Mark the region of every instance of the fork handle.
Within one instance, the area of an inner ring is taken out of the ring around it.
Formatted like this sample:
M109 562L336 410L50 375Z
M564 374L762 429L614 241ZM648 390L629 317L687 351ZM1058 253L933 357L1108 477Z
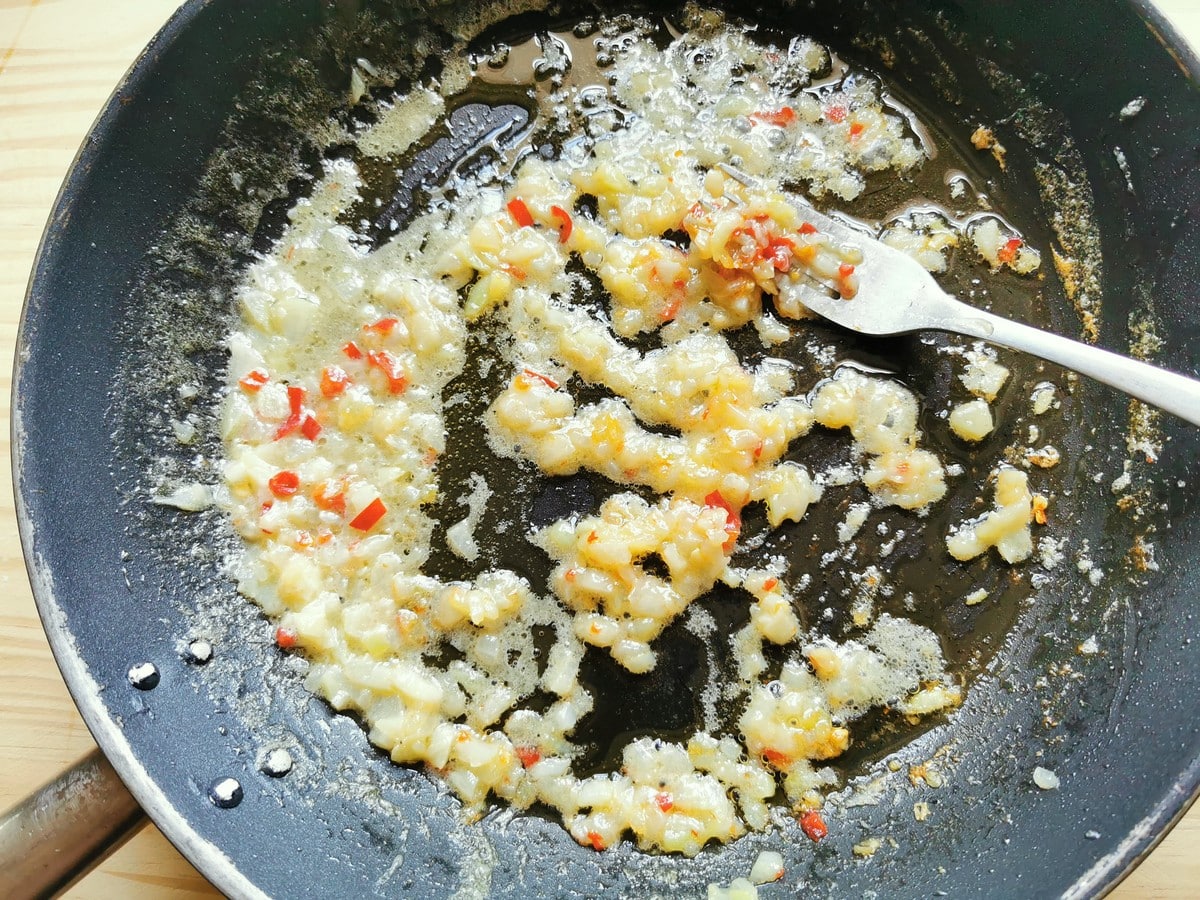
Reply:
M1173 414L1195 425L1200 425L1200 380L1173 372L976 309L955 301L960 306L959 317L942 323L944 328L1032 354L1110 385L1136 398Z

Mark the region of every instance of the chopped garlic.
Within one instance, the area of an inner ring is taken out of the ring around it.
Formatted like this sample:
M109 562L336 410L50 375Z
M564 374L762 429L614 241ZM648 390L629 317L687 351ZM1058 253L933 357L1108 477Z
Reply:
M952 409L949 418L950 429L960 438L967 441L978 442L992 432L994 425L991 410L986 400L980 398L960 404Z
M782 856L776 851L761 851L757 856L750 872L750 881L757 885L778 881L783 877L785 869Z

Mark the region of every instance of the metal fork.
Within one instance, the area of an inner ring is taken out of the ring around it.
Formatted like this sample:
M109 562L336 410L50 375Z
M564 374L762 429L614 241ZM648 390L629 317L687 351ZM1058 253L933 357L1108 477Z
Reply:
M791 294L810 310L843 327L867 335L892 335L928 329L958 333L1032 354L1088 376L1171 413L1195 425L1200 425L1200 381L1127 357L1013 321L962 303L942 290L930 273L908 255L841 221L819 212L800 197L791 197L806 221L838 243L861 251L862 261L855 266L860 285L852 300L837 295L836 286L806 275L795 279L785 272L777 279L781 294ZM730 176L749 185L752 180L731 167L722 167Z

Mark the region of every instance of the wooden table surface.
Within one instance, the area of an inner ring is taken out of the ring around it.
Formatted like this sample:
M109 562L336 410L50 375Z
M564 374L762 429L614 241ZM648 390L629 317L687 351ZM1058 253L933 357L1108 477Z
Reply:
M26 283L47 214L74 153L114 85L145 44L179 4L177 0L0 0L0 433L3 483L0 487L0 809L4 809L95 746L61 680L41 628L25 574L14 517L8 447L9 385L15 337ZM128 898L132 900L217 896L215 891L151 825L143 830L66 894L71 898ZM1139 869L1111 895L1119 899L1200 897L1200 803ZM1200 0L1160 0L1160 5L1194 43L1200 46Z

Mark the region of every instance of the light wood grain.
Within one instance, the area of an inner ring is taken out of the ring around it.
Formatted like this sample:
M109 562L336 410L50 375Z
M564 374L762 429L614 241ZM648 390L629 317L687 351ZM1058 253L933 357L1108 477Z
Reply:
M116 82L176 6L178 0L0 0L0 419L0 451L3 461L0 489L0 808L5 808L94 746L61 680L38 620L25 574L15 525L8 460L9 389L14 342L25 286L46 216L76 149ZM152 826L147 828L67 893L77 900L177 900L218 895ZM1193 898L1200 893L1200 811L1191 813L1150 857L1112 896L1121 900L1140 898ZM1165 0L1160 4L1194 42L1200 44L1200 1Z

